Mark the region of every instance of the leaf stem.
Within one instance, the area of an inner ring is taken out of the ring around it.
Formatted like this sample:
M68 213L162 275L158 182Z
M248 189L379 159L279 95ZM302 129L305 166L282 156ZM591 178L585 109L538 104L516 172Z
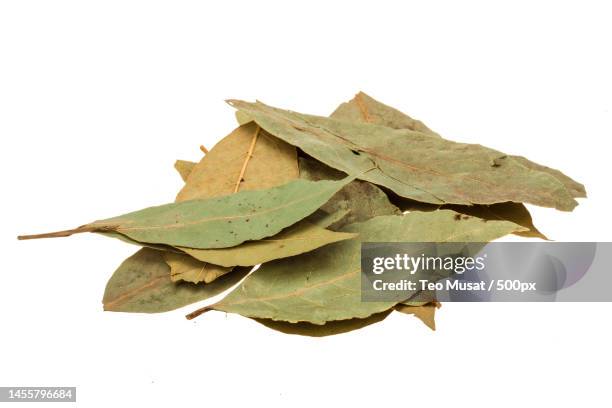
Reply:
M64 230L53 232L37 234L25 235L21 235L16 238L19 240L25 240L46 238L50 238L65 237L80 233L91 232L111 232L116 231L117 225L103 225L87 224L78 227L74 229Z
M203 307L192 312L186 315L186 319L191 320L210 310L212 310L208 305L207 307Z
M257 139L261 129L259 125L257 125L256 129L244 162L234 189L234 193L238 192L241 183L243 178L249 161L252 156Z
M74 229L65 230L53 232L37 234L25 235L21 235L16 238L19 240L23 240L36 239L47 238L66 237L75 234L80 233L97 231L102 228L92 226L88 226L84 225Z

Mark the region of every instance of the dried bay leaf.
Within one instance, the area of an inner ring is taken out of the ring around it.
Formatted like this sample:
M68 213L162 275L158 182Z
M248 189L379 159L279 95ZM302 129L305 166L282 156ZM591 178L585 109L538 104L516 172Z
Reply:
M560 181L575 198L586 198L586 190L584 185L572 179L560 171L549 167L538 164L529 160L522 156L512 155L512 159L530 169L544 172L551 175Z
M148 248L143 248L124 261L113 274L107 284L103 298L104 310L122 312L155 313L173 310L214 296L228 289L237 283L247 274L248 270L235 271L218 279L213 283L205 285L196 285L187 282L179 283L172 282L170 276L170 270L163 258L164 252Z
M185 185L177 196L177 201L215 197L231 194L237 191L260 190L278 186L298 178L298 172L296 151L294 147L260 129L255 123L251 122L239 127L215 145L191 171Z
M231 194L239 191L257 190L277 186L298 178L296 148L269 135L255 124L246 122L218 142L191 170L185 179L186 183L177 196L177 201L215 197ZM175 262L169 262L174 279L184 279L190 281L204 277L199 271L207 271L209 279L232 269L228 266L239 265L241 262L233 263L230 259L243 252L239 246L224 253L224 249L215 249L210 257L206 252L197 256L198 251L207 251L198 249L180 248L198 259L199 261L178 255L169 255ZM204 264L200 261L213 262L209 258L219 257L232 264L223 266L212 264ZM254 250L248 251L253 245L246 243L246 254L253 254ZM260 263L256 262L249 265Z
M394 306L397 302L361 302L360 257L360 240L353 239L328 245L309 253L266 263L247 277L238 287L217 303L189 314L187 318L192 318L208 310L218 310L240 314L247 317L287 321L293 323L305 321L315 324L323 324L328 321L364 318L385 311ZM392 242L396 241L433 242L487 242L522 228L516 224L505 221L484 222L478 218L466 216L456 218L457 213L447 209L428 213L418 212L397 216L379 216L362 223L352 224L344 228L344 232L358 233L362 242Z
M271 329L287 334L291 334L314 337L322 337L346 333L352 331L363 328L382 321L393 311L390 309L361 319L356 318L343 320L329 321L324 324L316 324L305 322L292 323L281 321L277 321L269 319L252 319L257 322Z
M167 251L179 253L183 252L170 245L163 244L145 243L137 241L117 232L111 231L103 231L97 232L97 231L93 233L100 235L111 238L114 238L126 243L142 247L148 248L155 249L159 251Z
M283 185L265 190L246 191L226 196L200 200L192 200L153 207L84 225L75 229L50 233L18 237L24 239L70 236L75 233L90 232L117 232L133 240L144 243L163 244L193 248L221 248L235 246L249 240L255 240L271 236L313 213L353 178L349 177L338 181L310 181L298 179Z
M236 111L235 113L235 117L237 122L239 125L243 125L248 123L252 121L252 118L240 111Z
M332 113L331 117L336 119L366 123L371 123L385 126L396 129L406 129L418 131L437 137L441 136L431 130L421 122L413 119L409 116L402 112L378 101L363 92L359 92L353 99L348 102L343 103ZM548 174L554 177L563 184L571 195L576 198L586 197L586 191L583 185L575 181L558 170L547 167L533 162L521 156L510 155L509 158L516 162L521 164L529 169L540 171Z
M160 244L153 244L141 243L121 234L114 232L103 232L99 234L115 238L127 243L154 249L162 252L164 261L170 268L170 274L172 282L177 282L183 280L188 282L197 283L202 282L209 283L218 277L230 272L234 268L230 268L212 264L206 264L187 255L183 251L171 246Z
M514 234L519 236L544 239L547 240L549 239L537 229L533 223L531 215L525 206L521 203L508 202L489 205L459 206L460 205L445 205L441 208L447 208L465 214L477 217L486 220L503 220L510 221L525 228L525 230L515 232Z
M232 271L233 267L225 267L205 262L200 261L188 255L172 252L165 252L163 255L165 261L171 269L170 276L172 281L176 282L181 280L194 283L201 283L199 282L209 283L222 276Z
M174 166L177 171L181 177L183 181L186 181L189 175L197 164L194 162L182 160L176 160Z
M359 178L390 189L400 196L428 203L439 204L491 204L510 201L523 202L570 211L578 204L562 183L549 174L531 170L513 160L507 160L504 153L478 145L452 142L420 132L365 123L359 123L303 114L271 107L259 102L251 103L231 99L230 104L253 118L256 123L271 134L301 149L307 154L328 165L349 174L360 174Z
M393 302L361 302L360 249L361 241L488 241L508 233L545 238L535 227L524 202L570 211L577 204L574 198L587 196L583 186L557 170L534 163L521 156L510 156L482 146L449 142L417 120L360 92L350 101L339 106L329 118L301 114L256 103L232 101L239 126L210 150L200 147L207 156L198 163L179 160L174 164L185 183L174 204L154 207L91 223L68 231L20 237L22 239L67 236L75 233L94 232L145 247L122 263L107 284L103 301L105 310L159 313L209 298L240 282L248 272L242 265L263 264L222 301L188 315L192 317L211 309L242 314L268 327L286 333L321 337L347 332L381 321L393 311L414 315L434 330L436 302L415 302L423 293L400 294Z
M331 229L339 229L346 225L357 222L365 221L376 216L385 215L397 215L401 213L400 209L391 203L388 197L379 187L367 182L355 180L344 187L338 192L325 204L320 209L330 213L336 213L345 212L346 214L343 218L330 225ZM305 179L314 181L323 180L338 180L346 175L316 160L304 157L299 158L300 177Z
M177 196L176 201L182 201L222 196L241 191L264 189L280 185L297 178L296 148L268 134L252 122L237 128L213 147L200 161L192 167L184 179L186 183ZM227 267L240 264L222 266L211 264L204 264L188 257L177 255L168 255L166 259L171 269L171 276L176 280L181 279L197 283L199 279L204 279L207 283L232 269ZM215 249L215 253L227 260L237 253L242 253L241 249L233 249L223 256L223 249ZM205 256L199 256L199 261L206 261ZM200 251L198 249L187 249L186 252Z
M432 330L435 330L435 315L436 309L440 308L441 304L437 302L430 302L426 303L422 302L404 302L396 305L394 309L399 312L413 315L423 322L424 324Z
M228 267L237 265L244 266L251 266L277 259L284 258L304 253L334 242L354 238L358 234L331 231L305 221L302 221L271 237L255 241L250 241L235 247L219 249L194 249L182 247L177 248L198 260Z
M349 121L371 123L397 129L406 129L437 135L422 122L414 119L402 112L378 101L363 92L359 92L353 99L348 102L342 103L330 116L331 118Z
M441 136L427 128L421 121L416 121L409 116L376 100L360 91L351 101L341 104L331 116L338 119L378 124L397 129L405 129L418 130L436 137ZM429 206L407 200L400 200L398 204L402 210L431 210L441 208L447 208L461 213L475 216L486 219L502 219L514 222L529 229L528 231L520 231L515 235L548 239L534 225L530 214L526 207L521 203L506 202L489 205L479 205L465 206L455 205ZM531 169L547 172L563 183L573 197L585 197L586 193L583 186L557 170L536 164L520 156L509 156L514 160Z
M503 220L510 221L525 228L524 230L514 232L515 235L526 237L543 239L548 240L548 238L535 227L531 215L528 210L523 204L510 202L487 205L475 205L471 206L453 205L443 205L439 206L417 202L400 198L396 198L392 200L402 211L434 211L440 209L449 209L459 213L477 217L487 221L492 220Z
M215 249L197 249L182 247L169 247L180 253L185 253L196 259L191 262L185 261L194 265L198 265L200 269L205 266L201 263L196 262L212 262L211 268L222 270L226 267L237 266L251 266L277 259L308 252L327 244L355 237L356 234L336 232L324 229L345 216L347 212L341 212L330 214L318 210L302 221L285 229L275 236L255 241L250 241L231 248ZM172 276L181 274L173 269ZM131 240L121 237L124 241L128 242Z

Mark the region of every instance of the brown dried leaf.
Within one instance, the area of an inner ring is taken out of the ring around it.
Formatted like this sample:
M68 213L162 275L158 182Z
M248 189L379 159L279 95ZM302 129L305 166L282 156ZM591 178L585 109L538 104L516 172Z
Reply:
M193 169L186 181L185 185L177 197L177 201L215 197L231 194L236 191L236 185L240 178L241 171L246 164L245 172L239 185L239 191L259 190L277 186L298 178L298 171L296 151L294 147L278 139L271 136L266 131L258 131L258 127L255 123L251 122L240 126L214 146ZM252 143L256 137L256 141L251 158L248 153Z
M201 283L199 282L209 283L231 271L233 267L225 267L200 261L188 255L172 252L164 252L164 261L167 263L171 270L170 276L172 281L176 282L181 280L194 283Z

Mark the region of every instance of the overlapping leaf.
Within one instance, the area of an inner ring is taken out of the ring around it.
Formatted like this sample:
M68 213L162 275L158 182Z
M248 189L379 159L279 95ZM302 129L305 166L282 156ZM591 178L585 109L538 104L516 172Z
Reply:
M248 270L235 271L218 279L214 282L206 285L196 285L187 282L181 283L176 283L171 280L170 269L164 261L163 252L148 248L143 248L127 259L120 265L108 282L103 298L104 310L111 311L126 312L155 313L173 310L214 296L226 290L237 283L244 277Z
M188 162L178 161L175 165L186 183L177 196L176 202L194 199L202 199L227 195L240 191L259 190L281 185L297 178L298 172L295 148L279 139L270 136L254 123L248 123L237 128L218 143L196 164L192 165ZM186 280L197 284L201 278L210 281L231 270L230 265L222 266L209 263L205 264L185 256L175 255L167 255L166 260L171 269L171 275L176 280ZM223 257L227 259L240 250L233 249ZM215 253L222 256L224 249L215 249ZM199 249L188 249L187 251L199 251ZM198 260L207 260L200 256Z
M268 319L252 319L269 328L286 334L290 334L314 337L323 337L345 333L363 328L382 321L393 311L389 308L388 310L374 314L365 318L358 318L342 320L329 321L324 324L315 324L307 322L302 322L292 323Z
M361 242L474 242L468 249L474 252L480 245L509 233L545 238L535 227L524 202L570 211L576 204L574 198L586 196L585 187L559 171L479 145L461 144L444 139L421 122L360 92L350 101L340 105L329 118L307 115L255 103L229 101L237 109L236 118L240 126L209 150L198 164L177 159L175 167L185 182L174 203L150 208L87 224L72 230L19 238L23 239L66 236L83 232L94 232L144 247L121 264L107 284L103 301L105 310L153 313L171 310L215 296L243 279L252 265L263 264L224 299L187 315L191 318L211 309L241 314L266 326L285 333L320 337L344 333L384 320L393 310L415 316L435 330L434 314L439 304L424 292L404 293L394 301L361 302Z
M343 103L332 113L331 117L337 119L365 123L370 123L384 126L396 129L407 129L417 131L437 137L441 137L421 122L396 109L390 107L362 92L358 92L353 99L347 102ZM569 193L575 198L586 197L586 191L583 185L570 178L558 170L547 167L533 162L521 156L510 155L509 158L517 162L530 169L546 173L554 177L565 186Z
M504 220L513 222L525 228L526 229L514 232L515 235L527 237L549 239L535 227L531 215L527 209L523 204L510 202L500 203L489 205L476 205L468 206L447 204L441 206L417 202L400 198L394 198L393 201L402 211L433 211L441 209L449 209L459 213L477 217L486 220Z
M173 270L172 275L178 278L184 276L182 265L197 276L203 276L200 271L208 269L212 271L223 271L225 267L240 265L247 266L304 253L330 243L352 238L354 234L334 232L323 228L340 220L328 218L332 215L340 215L340 210L332 209L329 213L321 210L315 217L287 228L275 236L245 243L232 248L214 249L201 249L181 247L176 247L199 261L211 263L209 267L194 260L184 259L179 263L180 257L174 255L175 262L169 264ZM297 164L294 148L277 139L273 141L264 139L264 148L257 149L249 163L250 167L255 165L256 172L248 172L251 182L240 185L242 189L256 188L270 183L279 182L289 177L293 178L297 177ZM220 159L215 159L216 155L221 158L236 150L237 141L241 138L243 142L242 150L245 150L244 141L244 131L241 127L227 137L236 139L226 143L220 142L207 154L208 159L212 158L214 165L204 157L199 165L206 164L200 170L204 174L216 174L216 189L227 190L234 187L229 181L238 177L216 167ZM269 161L281 156L281 167L273 170L280 170L275 182L273 174L262 178L258 176ZM208 194L214 191L213 187L208 187ZM190 194L197 194L197 189L193 188ZM266 139L275 139L268 135ZM290 158L294 163L290 165ZM258 180L263 180L260 185ZM321 220L324 216L327 220Z
M114 232L103 232L99 234L119 239L130 244L171 252L177 255L188 254L192 260L186 259L181 262L192 266L190 276L203 277L203 273L195 273L203 268L209 268L210 272L207 276L215 276L213 270L230 272L226 267L238 265L247 266L254 265L276 259L292 256L313 250L327 244L353 238L356 234L338 232L325 229L331 225L345 219L348 211L342 210L332 213L319 210L298 223L285 229L275 236L255 241L249 241L234 247L218 249L199 249L183 247L174 247L166 245L141 243L121 234ZM178 262L172 263L167 262L172 269L173 264L177 270L170 273L176 280L182 280L184 267ZM213 262L207 267L198 261L204 262ZM186 280L197 284L198 281L191 279ZM172 259L178 260L184 258L175 256Z
M302 322L292 323L268 319L252 319L269 328L286 334L290 334L314 337L323 337L341 334L360 329L381 322L391 314L393 310L406 314L414 315L428 327L435 331L435 310L440 307L439 303L432 302L428 303L421 302L421 304L398 303L394 308L363 318L357 318L341 320L329 321L323 324L315 324L307 322Z
M507 154L478 145L457 143L434 137L426 133L365 123L358 123L298 113L271 107L260 102L254 103L232 100L230 104L250 116L259 125L270 133L304 150L307 154L328 165L349 174L360 174L359 178L388 188L401 196L423 202L437 204L491 204L510 201L528 203L565 210L572 210L578 204L562 183L550 174L529 169L513 160L507 160Z
M247 242L235 247L220 249L196 249L179 247L182 251L199 260L228 267L238 265L244 266L255 265L277 259L284 258L308 252L320 247L331 243L354 238L356 234L331 231L308 222L302 221L271 237Z
M200 261L188 255L174 252L166 251L164 254L164 260L171 269L170 274L172 282L185 281L195 283L201 283L199 282L209 283L222 276L232 271L233 267L225 267L210 263Z
M251 122L240 126L214 146L190 172L185 185L176 197L178 201L216 197L231 194L238 191L261 190L281 185L298 178L298 168L295 148L279 139L271 136Z
M341 104L330 116L337 119L366 123L371 123L385 126L396 129L405 129L416 130L437 137L441 137L431 130L424 124L399 111L376 100L360 91L351 101ZM406 200L401 200L399 205L402 210L430 210L440 208L448 208L463 213L487 219L502 219L514 222L527 228L527 231L516 232L517 235L547 239L534 225L530 213L522 203L510 202L487 205L478 205L464 206L456 205L428 206ZM522 156L508 156L513 160L530 169L547 173L554 177L563 184L573 197L586 197L586 192L583 185L575 181L561 172L532 162Z
M315 211L345 185L352 181L351 177L337 181L320 181L316 182L298 179L278 187L262 190L241 192L231 195L203 200L192 200L158 206L87 224L76 229L46 234L19 237L23 239L66 236L76 233L103 231L117 232L139 242L161 244L194 248L224 248L238 245L248 240L255 240L275 235L283 229L299 221Z
M397 215L401 213L398 207L392 204L386 194L378 187L370 183L358 180L355 180L344 187L339 191L325 204L320 209L330 213L337 213L344 210L347 214L341 219L331 225L331 229L337 229L349 224L357 222L365 221L376 216L385 215ZM300 177L306 179L315 181L320 180L337 180L344 177L343 173L336 170L318 161L300 156L299 162L300 172Z
M362 318L387 310L398 302L361 302L360 281L360 241L354 239L329 245L307 254L271 262L263 265L249 276L233 291L222 300L208 308L194 312L188 317L194 317L203 311L212 309L235 313L254 318L321 324L329 321ZM343 231L359 233L359 238L363 241L467 242L471 241L486 242L522 228L516 224L504 221L485 222L474 217L467 216L456 218L457 213L447 209L429 213L412 213L401 216L381 216L362 223L350 224Z

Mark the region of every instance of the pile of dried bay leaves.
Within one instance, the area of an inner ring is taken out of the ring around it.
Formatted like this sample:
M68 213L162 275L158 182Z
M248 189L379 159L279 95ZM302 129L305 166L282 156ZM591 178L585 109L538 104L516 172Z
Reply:
M228 101L237 111L238 127L206 153L199 163L177 161L175 166L185 183L174 202L90 223L71 230L18 237L22 239L66 236L82 232L93 232L144 247L122 263L109 280L103 297L104 310L151 313L168 311L210 298L238 284L223 300L189 314L190 319L209 309L241 314L271 328L287 333L321 336L350 331L382 320L394 310L414 315L434 329L434 313L439 304L410 302L411 294L402 302L360 302L360 243L368 241L487 242L508 234L547 239L535 227L523 202L570 212L577 204L575 198L586 196L584 187L556 170L476 144L457 143L444 139L421 122L360 92L351 101L341 104L330 117L313 116L276 108L258 102Z

